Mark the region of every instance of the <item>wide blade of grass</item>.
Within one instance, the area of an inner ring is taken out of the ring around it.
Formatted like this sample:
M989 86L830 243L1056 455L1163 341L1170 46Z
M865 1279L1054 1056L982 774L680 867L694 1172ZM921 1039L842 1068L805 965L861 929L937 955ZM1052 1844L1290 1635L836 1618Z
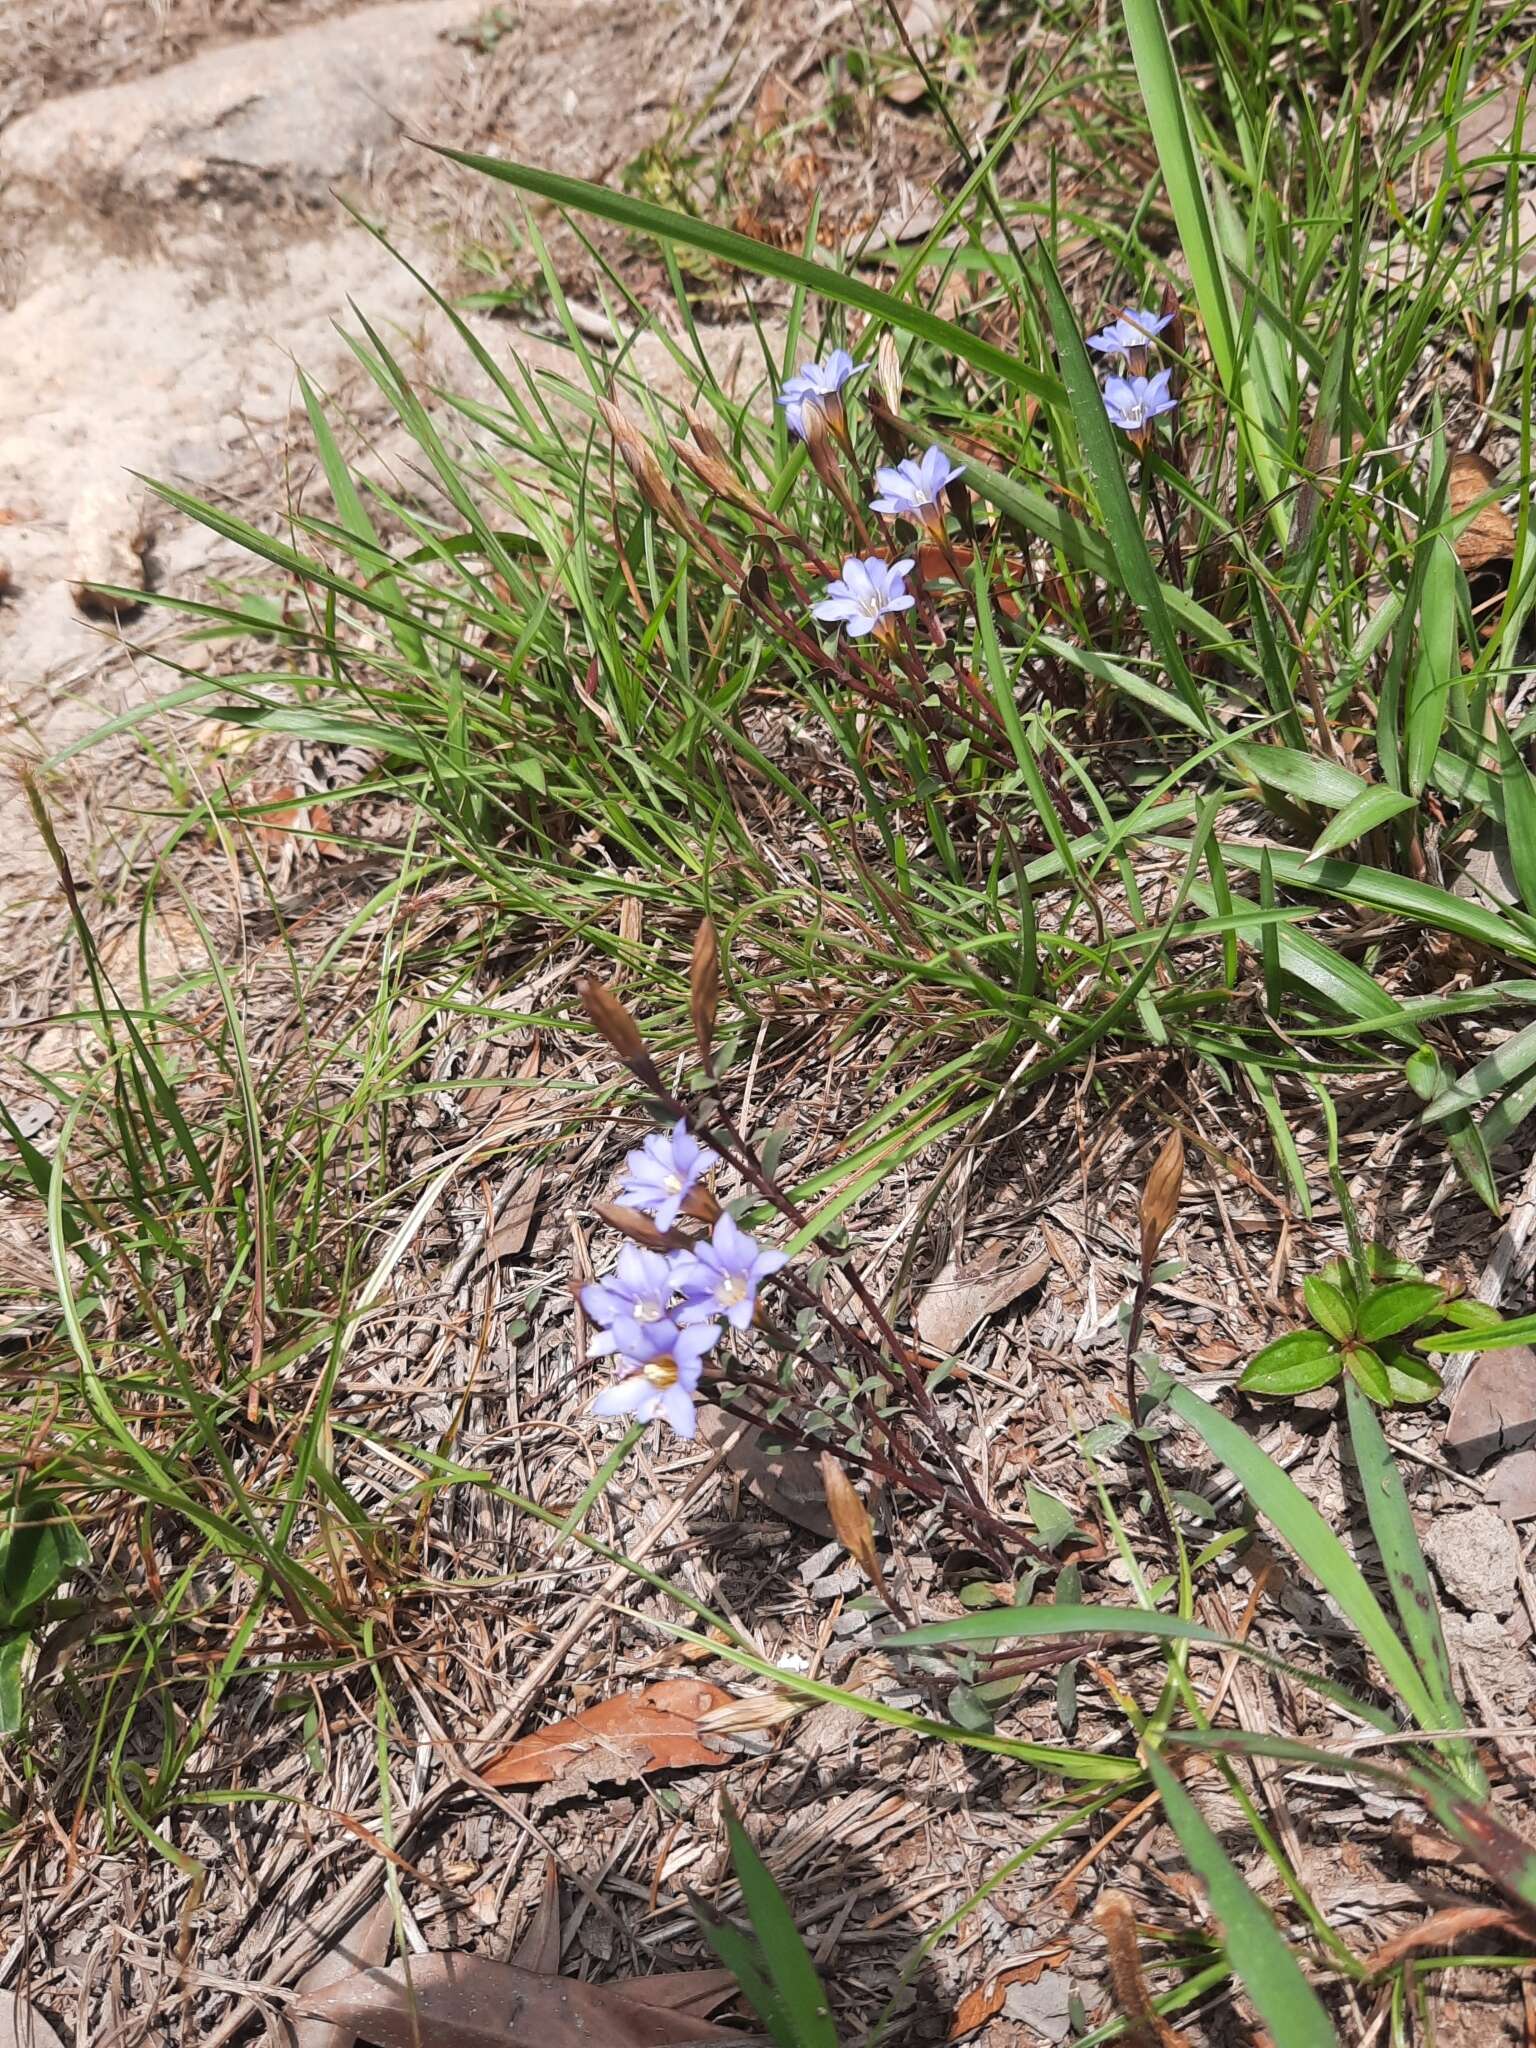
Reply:
M1148 1744L1143 1753L1171 1824L1193 1872L1201 1880L1222 1935L1225 1955L1273 2039L1287 2048L1338 2048L1338 2036L1316 1992L1312 1989L1270 1913L1244 1882L1169 1764Z

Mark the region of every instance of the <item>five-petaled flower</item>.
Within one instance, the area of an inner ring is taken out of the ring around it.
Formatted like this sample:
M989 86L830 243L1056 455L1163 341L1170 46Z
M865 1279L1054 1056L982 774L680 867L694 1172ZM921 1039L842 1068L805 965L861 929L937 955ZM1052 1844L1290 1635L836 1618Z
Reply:
M759 1284L787 1263L787 1253L762 1247L725 1212L716 1221L711 1240L702 1240L688 1252L678 1254L672 1264L673 1282L685 1299L675 1318L685 1326L719 1315L741 1332L752 1324Z
M623 1318L614 1326L620 1342L619 1368L622 1376L595 1395L591 1411L602 1416L628 1415L639 1421L664 1420L679 1436L692 1439L697 1429L694 1399L700 1380L703 1358L719 1339L718 1324L695 1324L685 1329L669 1319L642 1325Z
M1142 437L1156 418L1173 410L1178 402L1169 389L1172 371L1165 369L1150 378L1140 375L1130 378L1112 375L1106 379L1103 393L1106 410L1112 423L1133 436Z
M644 1327L667 1319L677 1286L671 1261L663 1254L628 1243L621 1248L615 1268L603 1281L584 1285L579 1296L583 1309L600 1331L588 1346L591 1356L603 1356L619 1348L614 1327L622 1320Z
M887 516L904 518L937 535L942 534L945 520L940 501L946 486L963 474L963 465L951 463L939 446L930 446L920 458L906 458L894 467L879 467L875 475L880 494L871 500L871 510Z
M855 363L847 350L833 349L822 365L812 361L802 363L798 373L785 380L776 402L784 409L788 428L798 439L807 439L807 412L814 412L835 432L842 433L845 428L844 386L856 375L869 367L868 363Z
M691 1136L681 1118L669 1133L654 1133L627 1155L621 1193L633 1206L652 1215L659 1230L672 1229L687 1198L705 1174L710 1157L705 1148Z
M1153 310L1126 307L1101 332L1087 336L1087 345L1100 353L1124 355L1135 349L1144 348L1169 325L1174 316L1170 313L1160 315Z
M861 559L853 556L844 561L842 577L828 582L826 597L811 609L816 620L844 625L850 638L858 638L877 630L885 635L894 631L885 622L896 614L914 607L915 598L905 590L904 577L914 568L913 558L904 558L892 564L873 556Z

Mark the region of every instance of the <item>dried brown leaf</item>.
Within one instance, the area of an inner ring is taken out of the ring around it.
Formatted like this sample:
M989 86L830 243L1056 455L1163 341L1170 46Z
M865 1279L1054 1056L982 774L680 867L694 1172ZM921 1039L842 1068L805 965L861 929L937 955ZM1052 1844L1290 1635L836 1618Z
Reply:
M727 1446L723 1461L725 1470L742 1481L749 1494L788 1521L825 1539L834 1535L815 1454L789 1445L771 1449L771 1433L713 1406L703 1406L698 1412L699 1435L713 1447Z
M1477 1356L1454 1399L1443 1439L1447 1455L1464 1470L1476 1470L1500 1453L1520 1449L1536 1438L1536 1351L1524 1346Z
M386 1894L356 1926L337 1937L296 1985L301 2001L313 1998L370 1967L384 1963L397 1917L393 1900ZM321 2019L301 2019L279 2027L280 2036L293 2048L353 2048L356 2036L351 2028Z
M556 1861L552 1855L546 1859L544 1878L539 1900L515 1951L510 1959L517 1967L548 1976L558 1974L562 1941L558 1872Z
M360 1972L329 1992L295 2007L295 2013L347 2027L375 2048L529 2048L591 2048L596 2041L608 2048L669 2048L672 2043L740 2041L742 2037L683 2010L640 1997L634 1984L623 1991L555 1978L474 1955L450 1954L412 1958L409 1963Z
M545 1177L544 1168L536 1167L525 1178L508 1202L486 1242L486 1258L493 1262L518 1256L527 1248Z
M1529 1941L1529 1929L1514 1915L1498 1907L1458 1906L1442 1909L1432 1914L1417 1926L1383 1944L1363 1961L1372 1974L1393 1967L1406 1956L1426 1946L1445 1951L1467 1935L1495 1928L1524 1943Z
M1140 1204L1139 1217L1141 1229L1141 1264L1144 1279L1151 1272L1160 1246L1177 1213L1184 1172L1184 1145L1180 1131L1171 1131L1147 1179Z
M965 1995L956 2007L951 2026L950 2039L957 2040L982 2026L1002 2012L1011 1987L1037 1981L1047 1970L1067 1960L1070 1951L1064 1946L997 1973Z
M1488 499L1454 541L1454 551L1464 571L1470 575L1496 562L1512 561L1516 529L1502 506L1489 494L1497 490L1497 475L1492 465L1480 454L1461 450L1451 457L1448 478L1448 506L1452 517L1459 516L1480 500Z
M925 1347L947 1353L956 1351L979 1323L1006 1307L1045 1278L1053 1263L1047 1253L1037 1252L1020 1261L1006 1240L994 1240L972 1261L962 1265L949 1260L927 1289L916 1310L916 1328Z
M717 1687L692 1678L659 1681L639 1691L599 1702L581 1713L523 1738L484 1768L481 1774L492 1786L555 1784L559 1790L577 1790L589 1784L625 1780L653 1770L726 1766L732 1759L698 1740L698 1716L723 1706L732 1696Z
M701 921L695 935L690 967L690 1011L696 1044L706 1070L712 1070L713 1037L718 1008L720 981L718 943L712 920L707 917Z
M1487 1475L1484 1482L1484 1498L1508 1520L1521 1521L1536 1517L1536 1450L1526 1449L1514 1453L1500 1460Z
M0 1991L0 2048L64 2048L58 2031L29 2003L9 1992Z

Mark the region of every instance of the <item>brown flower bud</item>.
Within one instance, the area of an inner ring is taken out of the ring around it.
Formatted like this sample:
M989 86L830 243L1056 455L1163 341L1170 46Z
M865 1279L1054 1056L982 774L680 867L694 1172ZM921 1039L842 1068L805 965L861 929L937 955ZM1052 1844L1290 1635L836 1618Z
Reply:
M877 349L874 378L874 384L890 413L898 416L901 410L902 384L899 351L892 332L888 329L882 333Z
M1177 1213L1184 1170L1184 1147L1181 1133L1175 1128L1169 1135L1147 1179L1140 1204L1141 1258L1143 1278L1150 1274L1160 1246Z
M599 1033L626 1064L648 1061L645 1045L635 1021L625 1006L597 976L582 976L576 982L576 993L587 1015Z
M600 1220L649 1251L665 1251L681 1248L695 1241L684 1232L660 1230L651 1218L642 1212L624 1204L600 1202L592 1204L594 1213Z
M695 936L690 967L690 1010L696 1043L706 1072L713 1072L713 1037L718 1008L720 981L718 942L712 921L707 917L701 921Z
M670 521L678 521L684 517L684 509L662 471L651 445L622 411L607 399L599 397L597 402L599 410L627 467L630 471L642 495L655 511Z
M727 452L707 415L694 405L685 404L683 408L684 416L699 447L705 455L713 460L723 463L728 461Z

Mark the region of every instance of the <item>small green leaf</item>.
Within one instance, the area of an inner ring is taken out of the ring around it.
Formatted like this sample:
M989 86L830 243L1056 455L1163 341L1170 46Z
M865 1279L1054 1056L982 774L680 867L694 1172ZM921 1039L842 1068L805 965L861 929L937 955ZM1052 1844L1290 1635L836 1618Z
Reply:
M1342 1362L1335 1343L1320 1331L1304 1330L1287 1334L1265 1347L1248 1365L1238 1383L1243 1392L1282 1396L1308 1392L1330 1383L1340 1372Z
M10 1526L0 1536L0 1624L12 1623L50 1594L63 1578L88 1563L90 1553L71 1520L54 1496L34 1487L20 1492L12 1506Z
M1309 851L1308 859L1320 859L1365 837L1403 811L1414 807L1414 799L1405 793L1380 784L1367 787L1333 817L1320 833Z
M21 1676L23 1660L30 1643L30 1636L22 1631L0 1639L0 1737L15 1734L22 1726L22 1691Z
M1075 1515L1057 1499L1032 1484L1026 1484L1026 1497L1028 1512L1043 1546L1054 1551L1068 1538L1079 1532Z
M1443 1291L1428 1282L1404 1281L1392 1282L1376 1289L1363 1300L1357 1314L1357 1326L1360 1335L1372 1344L1408 1329L1438 1308L1443 1300Z
M1426 1361L1417 1359L1399 1346L1387 1345L1380 1352L1391 1388L1394 1404L1419 1405L1436 1398L1444 1388L1441 1376Z
M1346 1340L1355 1334L1355 1317L1352 1308L1340 1288L1318 1275L1311 1275L1304 1280L1303 1288L1307 1309L1314 1322L1331 1336L1341 1341Z
M1348 1371L1371 1399L1381 1405L1391 1405L1391 1385L1383 1360L1373 1349L1361 1344L1352 1344L1344 1350L1344 1362Z

